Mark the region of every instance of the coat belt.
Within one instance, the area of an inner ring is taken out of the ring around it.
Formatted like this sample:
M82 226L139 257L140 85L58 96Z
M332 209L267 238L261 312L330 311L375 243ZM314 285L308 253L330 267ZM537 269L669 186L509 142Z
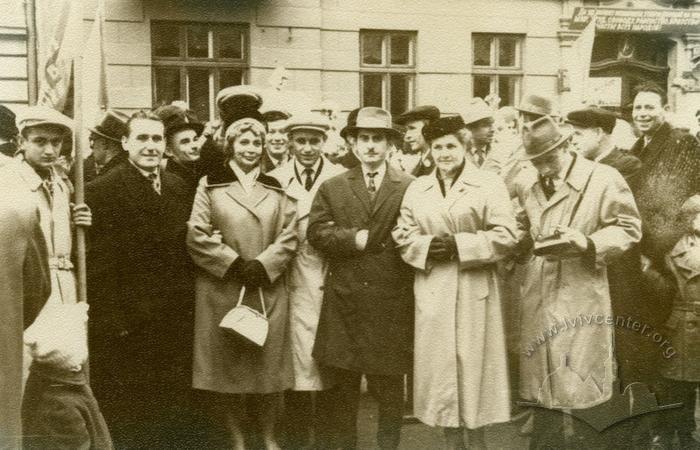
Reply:
M69 256L63 255L48 258L48 264L50 269L57 270L64 270L69 271L73 269L74 267L71 261Z

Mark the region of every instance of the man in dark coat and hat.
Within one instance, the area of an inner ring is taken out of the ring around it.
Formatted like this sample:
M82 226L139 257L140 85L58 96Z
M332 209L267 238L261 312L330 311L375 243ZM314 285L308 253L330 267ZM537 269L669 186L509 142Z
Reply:
M84 160L84 182L89 183L99 176L106 174L115 167L127 160L126 153L121 146L121 139L126 132L126 123L128 116L122 112L114 109L108 109L103 115L98 123L93 127L88 129L90 130L89 142L92 153ZM70 179L75 180L73 171L75 166L72 167Z
M328 416L338 440L332 448L355 448L357 443L356 426L361 377L366 376L370 390L379 402L378 431L377 440L381 449L396 449L399 443L403 408L403 377L411 368L413 319L412 270L402 260L391 235L405 191L413 178L387 164L386 159L391 137L396 135L389 112L374 106L359 109L355 124L346 131L354 137L354 151L361 164L326 181L320 187L312 204L307 235L310 243L327 258L329 266L324 285L324 295L313 354L319 364L330 369L336 383L331 395L337 396L336 411Z

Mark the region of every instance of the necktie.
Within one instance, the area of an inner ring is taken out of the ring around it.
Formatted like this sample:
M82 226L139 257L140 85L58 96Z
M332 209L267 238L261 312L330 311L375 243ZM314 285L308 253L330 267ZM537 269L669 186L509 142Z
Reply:
M478 149L476 152L477 162L477 166L480 168L483 164L485 158L484 157L484 152L482 149Z
M553 180L551 177L542 177L541 180L542 188L545 195L548 201L551 197L552 197L555 191L555 188Z
M313 169L306 167L303 172L305 175L305 190L310 191L313 185L313 179L312 175L313 175Z
M147 178L151 181L154 191L158 194L160 194L160 183L158 177L156 173L150 173Z
M374 177L378 175L378 172L374 171L376 172L369 172L367 173L368 181L368 189L370 196L373 200L377 190L374 179Z

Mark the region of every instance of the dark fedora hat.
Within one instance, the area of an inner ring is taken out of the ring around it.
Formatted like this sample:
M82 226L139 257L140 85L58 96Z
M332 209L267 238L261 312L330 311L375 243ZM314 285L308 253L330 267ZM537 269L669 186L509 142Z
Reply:
M16 117L15 113L5 106L0 104L0 137L7 139L15 138L19 133L16 124Z
M176 105L165 105L158 108L153 112L162 119L165 129L165 135L170 136L179 131L190 129L194 131L198 136L203 131L204 126L197 118L195 114L192 110L182 108Z
M553 102L548 98L537 95L527 95L516 108L518 111L543 116L552 115L556 115L556 111L554 109Z
M574 126L582 128L600 128L607 134L611 134L616 124L616 118L614 114L608 111L598 107L588 107L570 112L567 116L566 122Z
M451 116L440 118L428 124L421 130L425 141L429 143L438 138L447 135L456 133L466 127L466 125L463 119L459 114L454 116Z
M348 129L349 127L353 127L355 125L358 113L360 109L361 108L356 108L350 112L347 118L347 121L346 126L341 129L339 134L343 139L347 139Z
M88 128L89 131L103 138L120 143L121 138L127 134L127 128L126 124L129 118L125 113L114 109L107 109L99 121L94 127Z
M436 106L430 105L422 105L424 106L419 106L402 114L397 117L395 121L397 124L404 125L414 121L421 120L432 121L440 118L440 110Z
M397 129L393 127L391 114L386 110L376 107L365 107L358 110L354 125L345 127L344 130L347 134L354 134L357 130L362 129L381 130L385 132L388 138L397 139L399 138L401 134Z
M522 136L524 151L519 156L519 160L531 160L539 157L557 148L571 138L572 134L571 129L563 133L560 128L550 116L545 116L524 125Z

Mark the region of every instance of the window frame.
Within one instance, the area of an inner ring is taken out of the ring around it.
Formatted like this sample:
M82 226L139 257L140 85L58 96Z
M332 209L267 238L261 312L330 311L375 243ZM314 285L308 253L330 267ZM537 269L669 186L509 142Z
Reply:
M212 120L216 118L215 98L216 94L220 89L221 71L230 70L239 70L241 74L241 84L246 84L248 81L250 65L250 28L248 23L229 23L207 22L154 20L150 21L151 32L151 72L152 104L157 105L157 70L161 68L169 68L178 69L180 81L179 91L181 99L189 103L190 99L187 72L190 68L209 69L209 114L206 120ZM159 56L155 54L154 40L153 35L157 32L157 28L160 24L178 27L178 38L179 56ZM242 58L222 58L217 56L221 39L217 37L217 31L231 31L231 28L240 31ZM187 53L187 31L190 26L200 26L206 28L208 41L208 57L190 57Z
M471 96L475 97L475 77L489 77L489 94L494 93L501 98L501 106L506 105L503 102L504 98L499 95L499 81L501 77L515 77L517 81L514 87L513 101L514 107L519 101L522 94L522 83L524 76L524 68L523 60L526 35L514 33L488 33L476 32L471 34ZM501 41L503 38L514 39L516 43L515 54L515 65L511 66L500 66L499 56ZM490 39L490 65L476 65L476 49L475 40L480 37L486 37Z
M391 84L390 79L392 75L409 75L409 85L408 91L407 106L409 110L414 107L417 81L417 63L416 59L417 31L401 30L369 29L360 29L359 34L360 63L359 72L360 104L365 105L364 91L365 86L364 75L377 75L382 76L381 96L382 101L381 107L391 112ZM369 35L382 36L381 46L382 62L378 64L370 64L364 63L364 38ZM409 37L408 64L391 64L391 38L396 35Z

